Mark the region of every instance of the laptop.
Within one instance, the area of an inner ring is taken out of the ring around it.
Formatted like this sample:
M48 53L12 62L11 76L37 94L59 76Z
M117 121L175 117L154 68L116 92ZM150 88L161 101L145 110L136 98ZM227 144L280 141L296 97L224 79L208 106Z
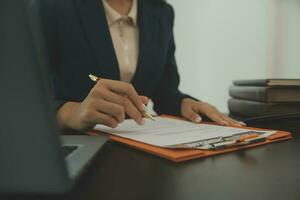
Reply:
M28 14L28 1L10 0L1 0L0 11L0 130L0 194L60 194L68 192L108 139L103 136L61 136L55 117L55 111L51 103L51 98L47 76L47 63L44 62L43 55L41 35L36 34L37 27L33 26L32 19L37 19Z

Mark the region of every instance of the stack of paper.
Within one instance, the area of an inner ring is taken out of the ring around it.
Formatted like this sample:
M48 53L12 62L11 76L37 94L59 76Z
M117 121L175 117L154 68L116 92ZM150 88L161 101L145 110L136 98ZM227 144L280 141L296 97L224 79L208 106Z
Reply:
M132 140L137 141L144 143L161 147L169 147L174 145L190 143L214 138L227 137L237 134L252 131L252 129L238 128L228 127L209 124L197 124L190 122L182 120L177 119L160 117L156 117L154 121L147 119L144 126L138 126L132 119L126 120L122 123L116 128L112 129L107 127L103 125L98 125L94 128L96 130ZM274 131L261 131L262 133L270 135L276 132Z

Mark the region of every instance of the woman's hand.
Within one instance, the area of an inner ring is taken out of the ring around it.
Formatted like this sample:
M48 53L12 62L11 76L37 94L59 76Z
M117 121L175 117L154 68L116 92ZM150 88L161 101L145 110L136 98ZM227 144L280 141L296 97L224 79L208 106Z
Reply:
M198 123L202 121L201 115L205 115L213 121L221 125L230 126L245 126L244 122L239 122L221 113L213 106L205 102L200 102L189 98L185 98L182 102L181 107L181 112L183 117L193 122Z
M101 79L93 88L83 102L67 102L60 108L57 114L58 121L62 128L78 130L88 130L92 128L97 124L102 124L114 128L120 123L124 121L126 114L136 121L136 123L140 125L145 124L141 113L144 109L144 104L147 104L148 98L143 96L139 96L134 88L131 84L119 81L105 79Z

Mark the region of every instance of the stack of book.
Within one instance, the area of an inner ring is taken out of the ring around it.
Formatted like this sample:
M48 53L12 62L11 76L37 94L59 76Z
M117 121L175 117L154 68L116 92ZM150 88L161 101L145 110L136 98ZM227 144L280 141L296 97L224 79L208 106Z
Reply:
M300 113L300 79L261 79L257 80L235 80L229 90L229 93L231 97L228 102L229 111L231 115L235 116L244 117L254 117L266 115L281 114L296 113Z

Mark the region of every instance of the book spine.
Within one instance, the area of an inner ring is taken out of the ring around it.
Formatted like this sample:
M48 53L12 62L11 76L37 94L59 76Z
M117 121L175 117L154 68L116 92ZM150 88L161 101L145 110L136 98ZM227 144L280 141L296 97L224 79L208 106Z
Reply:
M234 99L229 99L228 102L228 106L230 113L231 113L238 116L247 117L259 116L264 114L265 112L266 114L266 109L265 107L260 105L261 104L252 103L249 101L240 100Z
M253 117L266 115L275 114L284 114L300 112L300 103L292 103L288 104L278 103L263 103L259 102L251 101L236 99L229 99L228 104L229 111L234 115L245 117Z
M234 85L239 86L268 86L268 84L269 80L267 79L255 79L257 80L253 79L255 80L234 80L233 83Z
M265 102L269 101L268 100L268 88L266 87L259 87L241 86L234 86L234 85L230 87L229 92L230 96L235 98L249 100Z

